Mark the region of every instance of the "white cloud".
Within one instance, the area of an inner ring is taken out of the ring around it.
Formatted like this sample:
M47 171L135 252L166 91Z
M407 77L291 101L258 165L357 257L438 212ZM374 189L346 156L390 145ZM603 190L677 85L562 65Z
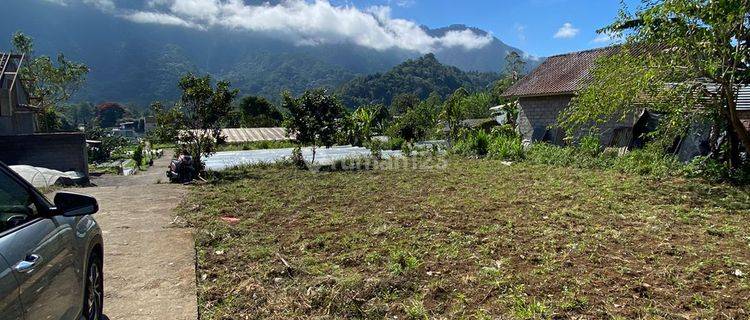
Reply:
M92 5L102 10L107 12L114 11L116 7L113 1L114 0L83 0L83 3L87 4Z
M407 8L414 6L416 4L416 0L396 0L395 3L397 6Z
M566 39L575 37L580 31L579 29L575 28L574 28L572 24L568 22L565 22L562 27L558 29L559 30L555 33L554 38L558 39L563 38L561 39Z
M603 33L599 34L592 40L592 41L596 43L608 43L612 41L612 37L610 35Z
M214 18L218 16L220 12L221 3L217 0L174 0L169 9L173 13L177 15L184 16L187 18L202 20L210 23L214 22Z
M527 60L535 61L536 62L540 61L540 58L536 56L528 54L529 53L523 53L522 57Z
M417 51L421 53L433 52L443 48L460 47L468 50L482 48L493 41L492 35L479 35L470 30L458 31L451 31L440 37L429 36L416 22L391 17L391 9L387 6L375 6L362 10L350 5L340 6L332 5L328 0L286 0L276 5L272 5L267 2L261 5L248 5L242 0L149 0L141 11L121 12L117 15L134 22L169 25L204 29L215 27L267 33L290 40L299 45L311 45L333 43L352 43L377 50L398 49ZM395 5L407 5L414 0L394 0ZM113 0L83 0L83 1L101 3Z
M65 6L67 5L67 2L64 0L44 0L44 1L60 5Z
M438 42L441 46L446 47L463 47L468 50L477 49L481 49L493 40L490 36L486 37L480 37L476 35L473 31L469 30L463 30L461 31L450 31L446 33L442 38L438 38Z
M187 21L175 16L168 14L153 12L149 12L140 11L136 12L130 13L121 16L128 20L139 23L149 23L167 25L187 27L192 28L203 29L202 27L193 23Z
M521 42L525 42L527 39L525 32L527 26L519 24L515 24L515 26L516 32L518 37Z

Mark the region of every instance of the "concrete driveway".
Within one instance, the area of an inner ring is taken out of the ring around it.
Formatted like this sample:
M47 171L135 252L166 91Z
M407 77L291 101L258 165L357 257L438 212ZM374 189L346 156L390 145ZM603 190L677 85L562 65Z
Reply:
M133 176L104 176L91 180L97 186L78 190L98 198L101 210L94 216L103 230L105 257L105 293L104 312L111 319L197 319L197 311L194 238L191 230L175 225L173 210L187 193L186 188L180 185L164 184L167 180L163 175L172 156L166 154L147 171Z

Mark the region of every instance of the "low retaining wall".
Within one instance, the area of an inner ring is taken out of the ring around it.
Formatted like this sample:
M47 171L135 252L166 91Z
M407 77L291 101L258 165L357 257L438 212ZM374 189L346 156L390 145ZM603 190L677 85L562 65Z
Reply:
M50 134L40 134L20 135L0 136L0 160L8 165L27 165L46 168L61 171L74 171L82 173L87 177L89 176L86 144L84 133L52 133Z

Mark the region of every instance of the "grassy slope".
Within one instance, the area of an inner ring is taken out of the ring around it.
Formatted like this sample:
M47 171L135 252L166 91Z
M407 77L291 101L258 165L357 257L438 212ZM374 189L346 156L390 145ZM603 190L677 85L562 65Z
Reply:
M686 180L655 180L612 173L520 164L509 167L490 160L452 160L446 171L381 171L314 174L289 168L259 168L227 173L223 183L194 188L192 195L181 207L189 222L197 227L200 307L205 319L304 318L379 318L396 315L400 318L536 318L582 315L598 318L623 317L747 317L750 313L750 254L750 194L724 186L714 186ZM242 222L229 226L220 216L238 217Z

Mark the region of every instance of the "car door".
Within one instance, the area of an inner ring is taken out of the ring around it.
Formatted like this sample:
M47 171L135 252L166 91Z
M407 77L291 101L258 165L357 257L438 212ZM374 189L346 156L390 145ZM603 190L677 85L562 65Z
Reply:
M0 320L15 320L23 318L23 313L19 298L19 291L17 282L10 266L0 254Z
M75 251L73 247L74 231L66 219L75 219L63 217L46 217L43 213L51 205L21 180L7 172L0 169L0 251L11 268L14 276L18 283L20 302L23 308L26 319L74 319L81 310L83 281L82 270L76 268L74 263Z

